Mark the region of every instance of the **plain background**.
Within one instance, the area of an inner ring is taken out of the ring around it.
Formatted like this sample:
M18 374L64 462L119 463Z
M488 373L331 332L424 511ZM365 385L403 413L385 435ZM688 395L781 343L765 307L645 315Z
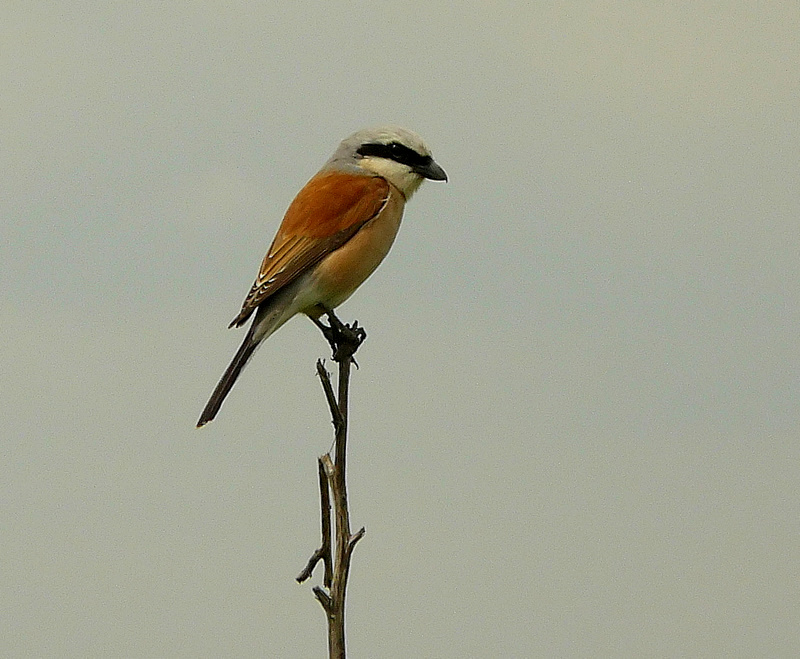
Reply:
M3 338L0 342L0 655L48 657L326 657L323 614L310 589L293 581L319 540L316 459L331 443L330 422L313 364L328 348L311 322L295 318L260 350L213 425L193 428L202 407L243 335L225 328L241 304L287 204L345 136L364 126L393 121L421 133L450 177L449 184L426 183L411 202L393 251L376 273L340 311L342 319L358 319L369 331L353 381L349 479L353 526L368 529L354 556L348 603L348 638L351 657L797 656L800 652L800 348L800 51L798 2L291 2L6 2L0 7L0 294Z

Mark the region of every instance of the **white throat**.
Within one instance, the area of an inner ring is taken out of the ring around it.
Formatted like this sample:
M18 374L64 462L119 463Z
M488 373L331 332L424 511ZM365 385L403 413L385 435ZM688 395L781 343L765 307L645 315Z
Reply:
M359 166L366 170L384 178L393 185L400 190L404 197L408 200L423 182L424 178L411 170L408 166L386 158L368 156L359 159Z

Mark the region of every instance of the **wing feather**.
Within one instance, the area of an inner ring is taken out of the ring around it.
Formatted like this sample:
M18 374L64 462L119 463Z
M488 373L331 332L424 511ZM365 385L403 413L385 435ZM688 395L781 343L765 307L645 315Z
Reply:
M340 172L327 172L314 176L299 193L288 209L276 236L261 265L260 271L237 316L229 325L238 327L245 323L258 306L329 254L343 245L383 208L389 198L389 185L385 179Z

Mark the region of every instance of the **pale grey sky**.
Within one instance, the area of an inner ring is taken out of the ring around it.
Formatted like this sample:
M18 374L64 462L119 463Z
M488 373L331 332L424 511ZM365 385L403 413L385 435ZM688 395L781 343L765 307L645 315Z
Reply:
M354 556L348 602L350 657L521 657L794 656L800 653L800 230L800 7L796 2L258 3L5 2L0 11L0 256L2 441L0 445L0 655L12 657L325 657L324 617L308 586L293 582L319 538L315 458L330 447L330 425L313 364L328 348L311 322L295 318L262 348L212 425L195 431L197 415L242 337L225 327L236 314L288 202L344 136L368 124L398 122L422 134L451 178L446 185L427 183L411 202L394 249L377 272L340 311L369 330L353 381L349 478L353 525L368 529Z

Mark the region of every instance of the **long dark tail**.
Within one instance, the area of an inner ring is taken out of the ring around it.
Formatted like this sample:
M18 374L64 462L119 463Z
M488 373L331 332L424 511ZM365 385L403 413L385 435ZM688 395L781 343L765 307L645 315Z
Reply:
M260 342L253 338L255 323L251 327L236 354L217 385L202 413L197 424L198 428L213 420L219 411L224 400L230 391L244 367L252 356Z

